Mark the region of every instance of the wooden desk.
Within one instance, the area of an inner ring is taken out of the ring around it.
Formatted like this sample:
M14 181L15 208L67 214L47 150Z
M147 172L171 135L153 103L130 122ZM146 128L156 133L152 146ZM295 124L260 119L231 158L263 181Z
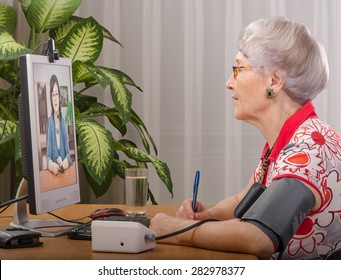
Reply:
M61 172L57 175L55 175L47 169L40 171L40 180L41 192L44 192L58 188L62 186L66 186L71 185L76 183L76 172L75 165L74 163L67 169L66 169L64 173L61 173Z
M76 240L68 239L66 235L54 238L42 237L41 240L44 244L40 247L30 248L6 249L0 248L0 259L3 260L27 260L31 259L46 260L83 260L87 259L102 260L108 260L112 259L121 260L195 260L203 259L207 260L228 259L240 260L249 259L257 259L256 256L243 254L215 251L183 246L179 246L163 244L156 244L155 248L151 250L137 254L111 253L93 252L91 248L91 241L87 240ZM125 209L125 205L114 205L78 204L54 211L53 213L67 219L74 219L86 216L93 211L100 208L111 207L118 207ZM148 217L152 217L159 212L165 212L174 215L178 207L177 205L168 206L154 205L147 206L147 213ZM0 228L9 228L8 224L12 221L12 206L0 215ZM46 214L37 216L30 216L29 219L49 219L53 218L51 215Z

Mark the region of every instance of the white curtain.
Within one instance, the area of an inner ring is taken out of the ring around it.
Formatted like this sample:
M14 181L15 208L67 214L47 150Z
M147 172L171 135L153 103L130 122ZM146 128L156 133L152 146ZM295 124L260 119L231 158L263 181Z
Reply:
M328 89L314 102L321 118L331 124L337 131L341 132L340 107L341 101L340 88L341 36L340 32L341 20L339 16L341 5L339 0L163 0L104 0L100 1L84 0L78 12L82 17L93 16L110 31L123 44L124 49L110 42L105 43L101 64L122 70L132 78L144 90L143 94L134 90L133 106L148 127L159 149L159 158L167 163L170 169L174 185L174 196L173 200L151 167L150 185L157 201L164 204L178 204L191 195L195 170L201 170L199 198L210 205L242 189L249 179L258 161L264 139L254 127L234 119L231 94L225 87L225 83L231 71L236 52L236 41L243 27L255 19L277 15L285 15L306 24L317 39L322 42L326 49L330 65L330 80ZM103 102L111 102L109 98L104 98Z

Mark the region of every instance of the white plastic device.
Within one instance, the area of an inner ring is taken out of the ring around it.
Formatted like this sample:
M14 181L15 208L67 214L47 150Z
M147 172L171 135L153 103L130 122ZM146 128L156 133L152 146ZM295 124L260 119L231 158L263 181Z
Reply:
M92 239L92 251L110 252L133 253L137 253L152 249L154 248L156 243L155 238L156 234L151 230L139 222L123 221L94 220L91 225Z

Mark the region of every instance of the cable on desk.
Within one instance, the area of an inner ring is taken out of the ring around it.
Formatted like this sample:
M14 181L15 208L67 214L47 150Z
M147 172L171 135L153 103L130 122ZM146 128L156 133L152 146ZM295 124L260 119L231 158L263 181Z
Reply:
M84 224L83 222L79 222L77 221L90 217L88 216L84 216L84 217L72 220L68 220L61 217L51 212L49 212L47 213L63 221L68 222L80 224Z
M10 205L14 203L22 200L27 199L28 195L25 195L11 200L9 200L5 202L0 204L0 209L4 207L6 207L6 208L0 211L0 214L7 209Z
M220 221L216 219L204 219L206 220L202 220L192 225L177 231L167 234L160 236L155 237L155 240L159 240L168 238L185 232L197 227L207 222Z

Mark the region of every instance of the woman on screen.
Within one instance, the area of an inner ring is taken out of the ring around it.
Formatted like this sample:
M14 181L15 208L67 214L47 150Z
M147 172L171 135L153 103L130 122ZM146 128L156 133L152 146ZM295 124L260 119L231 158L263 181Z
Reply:
M151 221L150 228L159 235L167 234L194 224L199 220L213 219L217 221L202 224L193 230L162 240L161 242L206 248L216 250L253 254L263 259L326 259L340 257L341 249L341 207L340 203L341 187L341 139L339 134L317 116L312 100L326 88L329 76L329 67L324 48L313 37L306 26L284 17L273 17L255 21L246 27L240 38L234 67L225 87L231 91L235 118L249 123L257 127L264 138L265 144L260 154L260 160L246 186L238 193L221 201L212 207L205 205L201 202L192 207L192 199L185 200L174 217L164 214L158 214Z
M50 94L51 108L52 110L51 115L48 120L47 141L47 167L53 174L57 175L61 172L63 172L71 165L71 161L68 136L67 131L67 126L65 121L62 116L60 100L60 89L58 80L56 75L52 75L50 81Z

